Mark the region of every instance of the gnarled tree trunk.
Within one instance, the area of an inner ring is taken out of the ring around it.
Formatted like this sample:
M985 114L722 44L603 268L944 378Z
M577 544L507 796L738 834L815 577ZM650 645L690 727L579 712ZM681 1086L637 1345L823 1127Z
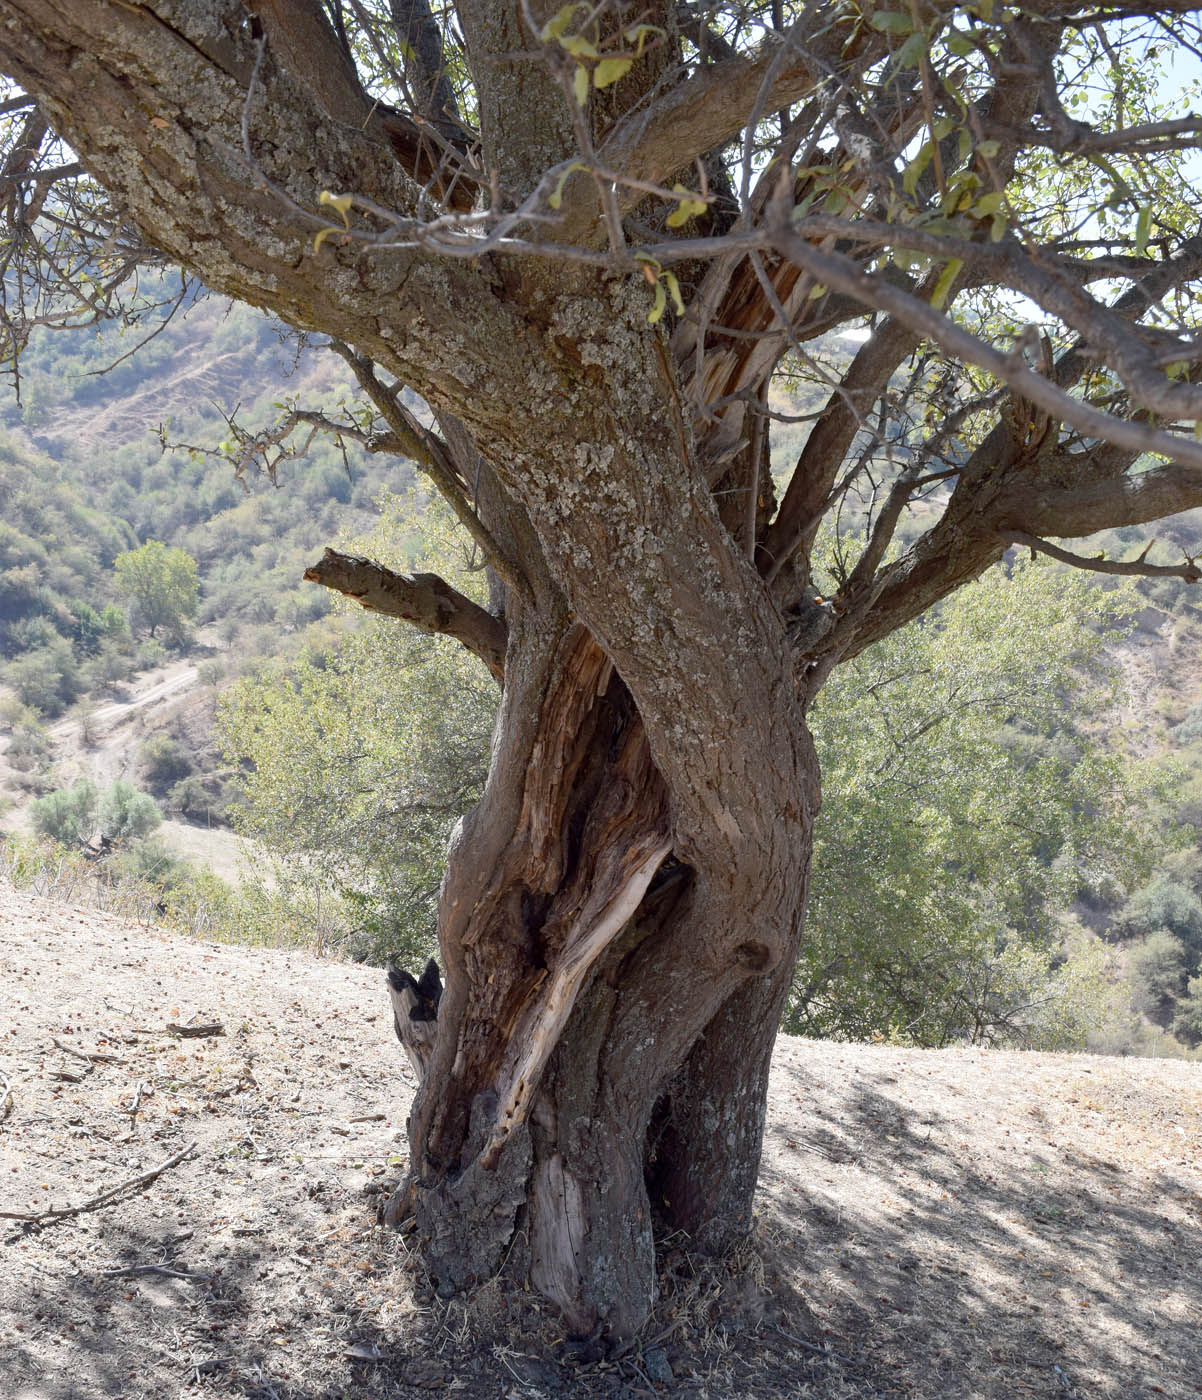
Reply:
M654 1295L654 1226L686 1231L698 1248L723 1249L750 1228L770 1053L801 927L816 781L803 725L785 767L796 773L795 810L805 818L782 826L757 865L705 870L671 856L671 783L653 757L637 706L611 662L582 625L569 622L552 641L539 635L543 666L526 666L511 645L507 689L493 772L484 802L456 838L442 898L441 932L449 982L440 1004L437 1045L411 1117L412 1175L392 1207L394 1217L414 1208L430 1270L447 1290L490 1276L509 1257L582 1333L598 1325L625 1337L643 1320Z

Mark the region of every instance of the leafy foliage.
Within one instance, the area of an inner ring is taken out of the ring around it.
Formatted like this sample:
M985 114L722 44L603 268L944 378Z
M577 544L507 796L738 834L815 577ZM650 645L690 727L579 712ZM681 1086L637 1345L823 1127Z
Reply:
M125 844L142 838L161 823L162 817L157 805L152 797L135 789L128 781L119 779L108 788L100 799L98 812L101 835L114 844Z
M81 846L88 840L94 830L99 796L98 786L91 779L81 778L69 789L63 789L50 793L31 804L30 818L36 832L66 846Z
M198 604L198 582L196 561L184 550L153 539L137 549L119 554L114 562L117 589L121 595L132 601L137 621L147 628L151 638L160 627L171 634L180 635L186 623L195 616Z
M803 948L786 1025L795 1032L849 1038L894 1035L914 1043L939 1045L958 1038L1050 1046L1081 1042L1098 989L1095 970L1064 961L1053 915L1102 869L1128 880L1147 867L1143 843L1131 840L1146 794L1124 761L1090 742L1085 727L1109 700L1111 685L1099 668L1103 644L1125 597L1053 568L1022 565L962 592L937 615L893 635L836 674L817 707L814 730L827 780L813 867L809 938Z
M1202 901L1190 890L1172 880L1160 877L1138 891L1121 909L1111 925L1111 933L1121 937L1146 936L1158 930L1166 930L1177 938L1196 957L1202 953Z
M358 952L375 957L424 953L432 944L434 907L448 835L456 820L476 802L484 777L497 690L480 665L452 641L399 633L395 621L367 617L330 651L304 650L292 663L272 662L225 693L219 721L227 758L246 764L245 797L234 813L237 829L262 841L276 858L279 883L298 894L324 891L342 901L359 932ZM446 512L425 504L419 541L412 497L386 499L376 535L353 546L410 568L449 531ZM483 576L461 571L456 584L464 593L480 595ZM397 542L409 539L412 550L398 560Z
M1183 991L1186 980L1186 949L1181 940L1166 929L1157 929L1150 934L1132 950L1132 971L1145 1004L1150 1009L1156 1009L1177 999Z

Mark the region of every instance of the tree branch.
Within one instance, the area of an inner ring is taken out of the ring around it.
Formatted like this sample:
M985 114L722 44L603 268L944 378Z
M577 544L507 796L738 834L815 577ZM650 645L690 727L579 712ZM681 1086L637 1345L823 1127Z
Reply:
M790 230L778 230L773 237L780 252L823 283L890 314L939 345L946 353L984 370L1057 420L1071 425L1088 438L1098 438L1138 452L1152 452L1202 469L1202 444L1188 438L1103 412L1066 393L1027 366L1020 352L1005 353L986 344L928 303L872 275L845 255L816 247Z
M327 548L321 560L304 572L304 579L337 591L359 603L364 609L405 620L422 632L451 636L482 661L499 684L503 682L507 632L505 623L456 590L442 578L430 573L400 574L368 559Z
M1069 552L1043 539L1022 531L1007 531L1001 537L1006 543L1022 545L1077 568L1114 575L1165 577L1178 577L1191 584L1202 581L1202 569L1188 555L1184 563L1177 565L1156 565L1145 562L1145 557L1151 547L1150 543L1135 561L1113 561L1101 556L1090 558Z

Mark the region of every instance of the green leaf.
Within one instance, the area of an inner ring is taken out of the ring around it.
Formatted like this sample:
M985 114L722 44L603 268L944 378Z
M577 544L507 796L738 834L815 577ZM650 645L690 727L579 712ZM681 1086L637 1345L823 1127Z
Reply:
M314 252L318 251L327 237L333 234L343 235L347 230L332 225L318 231L314 238L313 245Z
M549 42L559 39L566 31L577 11L583 8L587 14L587 6L581 4L576 0L565 5L546 23L540 33L540 37L543 42Z
M678 207L668 217L666 221L668 227L674 228L681 227L692 218L705 212L708 206L707 201L678 182L674 186L673 192L681 197Z
M347 194L336 196L330 191L323 189L319 196L319 203L334 207L343 219L344 228L349 231L349 223L348 214L353 202L353 195Z
M553 209L561 208L564 187L572 173L588 168L581 162L573 161L560 174L554 189L548 198L548 204Z
M1152 209L1150 204L1146 204L1140 208L1137 219L1135 234L1135 238L1137 255L1143 257L1146 253L1151 226Z
M665 36L666 32L658 26L644 23L629 28L624 31L623 36L627 43L636 43L636 55L641 57L646 40L652 36Z
M915 31L898 50L894 58L895 65L899 68L904 68L917 66L928 52L929 44L926 34L921 31Z
M964 264L963 259L955 258L948 261L937 282L931 297L931 305L937 309L942 309L946 303L953 284Z
M993 139L981 141L976 148L979 153L984 157L988 159L993 159L1000 153L1000 142Z
M935 148L935 143L931 140L927 140L920 149L917 155L909 163L903 173L903 188L908 195L914 195L917 183L922 174L931 161Z
M1000 213L1004 207L1005 197L1002 192L993 192L982 196L973 204L972 209L973 216L981 218L993 217Z
M586 67L577 66L573 79L573 89L578 105L582 107L587 103L590 85L590 75Z
M662 274L662 281L666 283L668 292L678 315L684 315L685 308L678 281L674 274L669 271Z
M649 324L657 324L661 319L666 308L667 297L663 278L656 280L653 304L647 318Z
M947 48L953 55L963 57L975 52L977 46L965 36L958 34L951 34L946 40Z
M598 58L598 52L594 44L582 35L569 35L558 40L561 46L570 56L578 58L584 57L591 58Z
M879 11L871 15L870 26L879 31L898 34L910 34L914 28L911 16L905 12Z
M594 69L593 78L594 85L598 90L614 84L627 74L633 65L633 59L629 57L609 57L601 60Z

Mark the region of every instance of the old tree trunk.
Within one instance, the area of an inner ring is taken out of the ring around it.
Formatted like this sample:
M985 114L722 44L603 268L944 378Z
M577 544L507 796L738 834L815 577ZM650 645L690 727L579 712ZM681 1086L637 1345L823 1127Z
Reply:
M1073 6L1040 0L998 11L929 3L871 24L857 5L774 6L771 24L733 6L705 21L688 6L461 0L453 21L420 0L324 7L315 0L2 0L0 63L19 87L3 105L9 274L64 264L61 240L91 258L88 312L116 309L129 269L152 254L335 343L377 414L375 428L308 420L413 460L448 498L491 566L494 604L487 612L432 575L405 576L331 552L309 576L471 649L502 684L490 775L481 805L454 835L438 921L446 981L410 1120L411 1174L393 1213L413 1212L429 1268L448 1291L509 1267L559 1303L573 1328L630 1335L653 1298L656 1229L686 1232L697 1247L720 1250L749 1229L773 1039L800 939L819 782L805 711L832 667L979 575L1007 549L1150 518L1202 502L1202 448L1174 422L1199 419L1196 340L1182 323L1202 249L1166 221L1092 263L1068 235L1114 195L1092 162L1068 172L1074 194L1021 217L1003 195L1030 152L1179 152L1199 126L1123 116L1109 134L1068 119L1056 96L1066 35L1089 49L1112 14L1123 46L1141 31L1120 5L1078 27ZM819 387L799 454L779 481L770 472L769 382L784 356ZM1046 332L1011 339L989 318L1009 294L1042 307ZM847 321L860 327L860 349L813 364L805 347ZM811 558L825 513L843 530L820 577ZM1193 565L1141 561L1108 568L1199 576ZM1162 158L1146 206L1180 194ZM898 50L922 13L923 55ZM916 501L923 511L901 547L894 531ZM4 322L17 349L31 323L14 312ZM423 395L432 418L414 417L401 388ZM1160 465L1128 474L1146 450Z

